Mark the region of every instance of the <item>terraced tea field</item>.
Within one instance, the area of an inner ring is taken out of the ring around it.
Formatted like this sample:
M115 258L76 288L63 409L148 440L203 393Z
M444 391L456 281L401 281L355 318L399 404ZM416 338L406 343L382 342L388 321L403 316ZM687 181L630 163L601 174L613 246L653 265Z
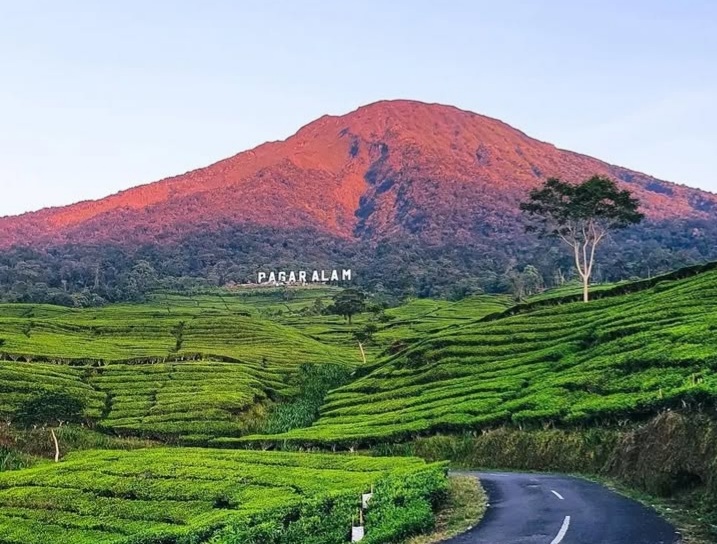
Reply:
M325 345L290 327L259 317L257 308L244 303L244 298L226 296L182 297L159 296L151 303L114 305L101 308L71 309L51 306L10 304L0 305L0 359L67 362L131 362L150 359L157 361L202 357L226 358L248 363L261 364L278 371L291 370L299 364L309 362L316 363L359 364L360 355Z
M39 391L59 391L80 399L85 406L84 417L97 423L99 428L122 434L130 434L161 439L181 439L185 441L201 441L220 436L239 436L247 424L244 412L271 394L286 387L279 375L263 369L240 364L205 361L177 363L124 365L115 363L103 367L54 365L36 363L0 362L0 417L11 421L21 405Z
M86 418L111 432L202 444L210 438L239 436L247 426L247 412L263 400L290 393L286 381L301 364L310 363L356 366L362 359L352 331L368 318L362 315L351 328L338 316L302 316L302 309L313 306L316 300L331 300L333 288L293 289L289 297L281 290L248 290L235 293L187 297L159 294L150 303L87 309L71 309L40 305L0 305L0 416L10 420L19 407L39 390L64 391L84 401ZM391 321L381 324L377 342L369 347L377 356L391 341L481 316L505 307L499 297L478 297L457 303L417 300L388 311ZM270 321L260 315L273 315Z
M391 531L405 530L406 524L432 521L431 501L444 490L445 470L442 465L428 465L417 459L171 448L130 451L91 451L72 454L60 464L47 464L29 469L0 473L0 543L5 544L151 544L268 542L267 538L281 530L299 542L309 538L318 544L348 540L352 520L360 504L360 495L375 486L375 516L369 509L366 522L368 535L373 529L391 536ZM392 525L385 528L385 508L393 508ZM401 520L403 510L414 519ZM400 491L391 481L402 481Z
M304 316L287 314L279 318L281 323L289 325L326 344L349 347L355 351L356 345L351 332L371 322L379 328L372 342L363 347L375 358L396 342L416 340L428 333L453 325L467 323L493 313L503 311L511 305L509 297L501 295L477 295L455 302L433 299L412 299L399 306L385 310L386 320L377 322L368 312L355 317L352 325L348 325L344 319L339 316Z
M277 304L277 295L262 294L212 295L196 297L157 295L151 303L87 309L73 309L40 305L0 305L0 416L11 421L18 408L40 390L61 391L81 400L85 406L84 417L106 430L155 438L202 442L211 437L239 435L247 424L247 414L258 402L291 392L287 382L302 364L334 364L351 368L361 361L358 350L347 350L340 346L325 345L295 329L260 317L260 312ZM300 307L327 293L318 289L308 289L310 297L299 290L293 297Z
M385 324L377 334L377 338L387 343L403 340L417 340L429 333L435 332L450 326L466 324L486 316L506 309L511 305L510 297L502 295L476 295L454 302L430 299L415 299L398 307L389 309L385 313L393 319Z
M353 445L408 438L422 433L484 428L506 424L524 426L581 425L609 423L643 417L663 408L712 404L717 400L717 271L711 270L683 280L664 280L645 290L625 295L607 297L587 304L577 303L558 305L513 316L444 329L385 361L377 370L331 393L321 411L321 418L310 428L298 429L273 437L255 437L257 441L268 442L273 440L297 444Z

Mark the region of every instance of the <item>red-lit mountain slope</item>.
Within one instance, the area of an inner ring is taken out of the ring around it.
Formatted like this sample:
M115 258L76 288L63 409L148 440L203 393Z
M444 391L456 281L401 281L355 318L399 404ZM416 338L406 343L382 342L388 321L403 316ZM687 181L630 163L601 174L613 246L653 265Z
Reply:
M341 117L325 116L304 127L286 141L268 143L202 169L129 190L104 199L0 219L0 249L16 244L43 246L66 242L90 243L105 242L139 243L180 240L184 234L238 224L280 227L310 226L339 237L383 238L408 233L417 234L430 244L473 237L485 227L492 231L514 221L519 200L546 177L557 176L574 181L596 174L609 175L631 189L642 200L646 214L653 219L717 217L717 195L665 182L576 153L562 150L531 138L500 121L452 107L400 100L374 103Z

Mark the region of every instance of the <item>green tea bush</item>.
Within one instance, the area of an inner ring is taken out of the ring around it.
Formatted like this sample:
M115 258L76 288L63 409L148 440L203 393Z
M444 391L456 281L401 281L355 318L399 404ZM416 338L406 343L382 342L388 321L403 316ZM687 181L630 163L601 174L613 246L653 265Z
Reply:
M241 442L275 443L300 447L353 448L414 439L422 435L488 429L510 423L522 429L623 425L627 421L641 421L667 408L704 409L717 404L717 381L712 373L717 359L717 339L711 328L717 326L717 271L712 268L674 275L674 279L661 279L671 285L653 289L653 282L636 289L624 285L588 304L574 303L550 306L545 300L539 305L527 306L518 313L490 317L436 331L398 353L388 356L369 373L329 393L313 426L273 435L241 438Z
M404 516L404 511L416 512L438 497L445 486L445 468L441 465L428 465L420 459L240 451L182 448L155 448L129 451L92 451L71 453L62 463L0 473L0 540L5 544L99 544L190 544L210 541L214 544L255 543L297 544L302 543L331 544L345 541L360 503L361 494L376 487L375 519L372 523L378 534L399 534L394 530L383 529L382 505L391 503L392 516ZM432 513L425 513L428 521Z

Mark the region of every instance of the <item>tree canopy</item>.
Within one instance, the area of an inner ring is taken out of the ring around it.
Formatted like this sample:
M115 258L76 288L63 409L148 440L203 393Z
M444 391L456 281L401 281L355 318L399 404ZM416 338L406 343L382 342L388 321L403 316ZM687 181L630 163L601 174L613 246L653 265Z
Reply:
M40 392L31 397L20 406L17 413L17 422L24 427L41 426L57 427L65 423L82 421L85 406L82 401L67 393L60 391L47 391Z
M345 289L336 295L333 299L333 303L330 309L331 312L342 316L351 324L353 315L360 313L364 310L366 306L365 301L366 297L364 293L355 289Z
M584 286L584 300L588 301L589 280L592 275L596 249L611 230L623 228L641 222L644 216L639 210L639 203L628 190L620 190L612 179L596 175L578 184L567 183L557 178L549 178L542 187L532 190L527 201L520 204L520 209L532 219L533 223L526 228L530 231L537 231L539 235L559 238L572 249L576 268Z

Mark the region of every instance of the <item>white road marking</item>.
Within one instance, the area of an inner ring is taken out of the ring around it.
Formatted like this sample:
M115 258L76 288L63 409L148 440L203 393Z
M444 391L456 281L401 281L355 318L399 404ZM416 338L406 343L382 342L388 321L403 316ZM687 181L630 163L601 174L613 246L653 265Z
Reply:
M551 544L560 544L563 540L568 530L570 524L571 516L566 516L559 532L556 537L552 540Z
M554 490L551 490L551 491L555 496L561 500L564 500L564 498L561 494Z

